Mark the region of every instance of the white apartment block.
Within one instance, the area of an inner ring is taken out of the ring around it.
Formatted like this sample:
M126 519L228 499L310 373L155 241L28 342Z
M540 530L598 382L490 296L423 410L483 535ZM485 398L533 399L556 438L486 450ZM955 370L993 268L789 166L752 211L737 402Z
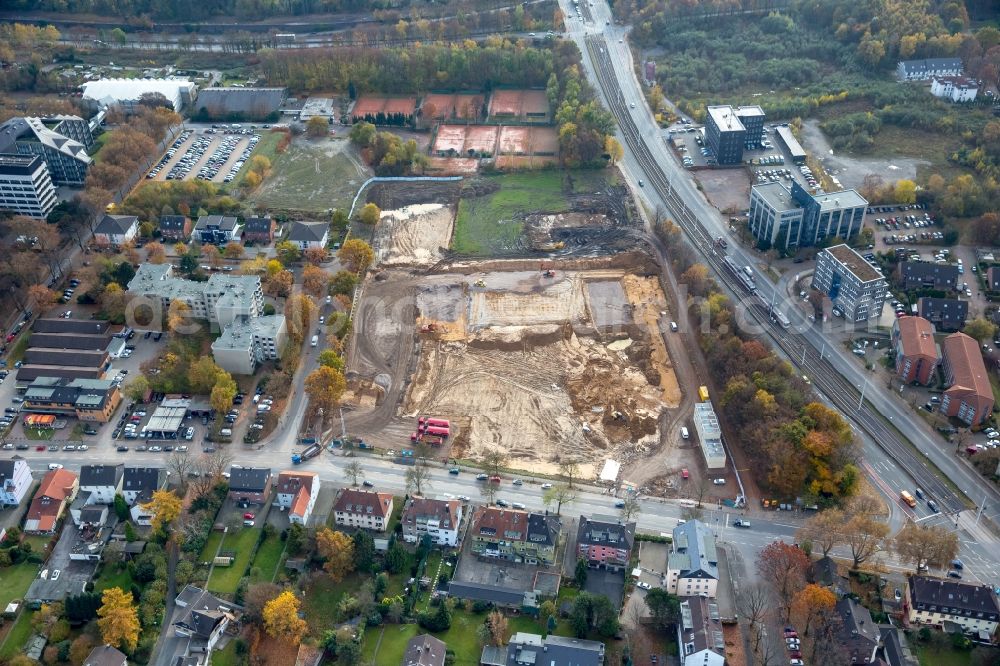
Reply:
M380 532L385 532L393 509L393 496L389 493L385 493L347 488L341 492L333 508L335 524L350 527L360 528Z
M681 597L702 596L715 599L719 576L717 550L715 537L707 525L698 520L691 520L673 529L672 549L668 556L664 588L670 593Z
M455 547L458 543L459 531L463 513L462 501L456 500L443 500L414 497L407 502L401 518L404 542L417 544L425 534L429 534L434 545Z
M282 348L287 338L287 327L284 315L279 314L259 317L240 316L235 319L212 344L213 357L219 366L232 374L252 375L258 364L268 360L278 360Z
M39 219L45 219L57 204L56 193L46 163L38 156L0 154L0 210L10 211L17 214Z
M931 93L936 97L946 99L957 103L974 101L978 93L979 85L975 80L960 76L933 77L931 87Z
M190 309L192 317L218 324L221 329L233 323L238 317L260 317L263 312L264 300L260 276L231 275L220 273L213 273L207 282L197 282L173 276L173 267L169 264L151 264L145 263L140 265L134 278L129 282L128 290L131 294L148 298L160 303L164 320L171 303L176 300L186 303Z
M839 310L847 321L856 322L879 318L888 293L888 284L883 275L871 265L858 252L843 244L824 249L818 254L811 286L829 297L834 307Z

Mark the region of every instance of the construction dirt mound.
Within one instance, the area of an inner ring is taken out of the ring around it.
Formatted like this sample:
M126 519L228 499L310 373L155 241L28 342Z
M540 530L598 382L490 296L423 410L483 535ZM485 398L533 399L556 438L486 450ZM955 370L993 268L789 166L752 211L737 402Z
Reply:
M383 266L429 266L435 264L445 256L452 232L454 220L454 211L452 207L436 203L428 204L415 204L392 210L383 210L375 230L374 245L376 253L376 264Z

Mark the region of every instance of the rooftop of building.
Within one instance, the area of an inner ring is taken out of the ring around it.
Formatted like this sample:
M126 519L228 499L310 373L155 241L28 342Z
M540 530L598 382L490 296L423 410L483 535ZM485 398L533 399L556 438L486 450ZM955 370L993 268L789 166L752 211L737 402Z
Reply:
M0 153L0 173L12 175L31 175L38 169L39 165L42 161L40 157L36 155L22 155L10 153Z
M718 558L715 538L708 526L699 520L691 520L674 528L673 533L673 546L669 558L671 564L670 568L678 569L683 572L702 571L712 578L718 578Z
M867 207L868 203L858 192L852 189L848 189L835 192L827 193L818 193L813 195L813 199L820 205L821 210L837 210L862 207Z
M900 343L902 347L902 351L905 356L915 356L920 355L937 358L937 348L934 338L934 326L924 317L903 315L897 319L896 324L898 328Z
M801 208L798 203L794 200L789 189L783 184L779 182L770 182L768 183L752 185L752 191L760 198L766 202L769 207L779 212L795 210Z
M862 282L870 282L883 279L883 276L873 267L857 252L845 244L835 245L824 250L827 253L848 269L856 278Z
M987 613L995 616L1000 613L1000 603L992 586L988 585L979 585L941 578L913 574L909 579L909 587L912 606L922 604L926 606L935 606L942 609L951 608L964 612Z
M414 497L406 503L402 516L404 525L419 519L437 519L441 525L452 529L458 527L459 521L459 513L463 504L458 500L444 500L420 497Z
M82 85L84 98L99 100L110 98L116 100L138 100L144 93L159 93L163 95L169 100L173 101L182 90L192 91L195 87L195 83L184 79L162 78L158 79L150 78L135 79L121 78L108 78L87 82Z
M68 157L89 165L92 161L86 150L85 146L79 142L56 132L46 126L42 119L35 117L14 117L0 125L0 153L17 152L12 149L16 141L34 141L59 152Z
M721 131L745 131L745 127L737 116L732 106L726 105L721 105L717 106L707 106L707 112L709 117Z
M988 373L977 340L961 332L957 332L946 337L942 343L942 352L947 364L951 371L953 383L952 388L961 387L972 391L976 394L993 401L993 395Z
M258 317L240 316L235 319L212 344L212 351L233 350L246 350L252 346L255 336L270 339L276 338L285 326L285 316L280 314Z
M334 505L334 512L370 515L374 517L388 518L393 497L390 493L386 493L347 488L340 493Z
M685 654L690 654L708 650L725 656L725 642L723 636L723 631L717 603L713 600L696 596L683 598L680 605L681 619L681 633L685 647Z

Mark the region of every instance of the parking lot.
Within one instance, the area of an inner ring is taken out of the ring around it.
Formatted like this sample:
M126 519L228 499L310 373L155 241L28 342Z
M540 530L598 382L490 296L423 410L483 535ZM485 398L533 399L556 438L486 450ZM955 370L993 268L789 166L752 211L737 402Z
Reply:
M197 179L228 183L232 181L249 159L260 137L254 129L238 127L225 128L221 127L197 130L187 129L180 135L146 176L149 180L184 180Z

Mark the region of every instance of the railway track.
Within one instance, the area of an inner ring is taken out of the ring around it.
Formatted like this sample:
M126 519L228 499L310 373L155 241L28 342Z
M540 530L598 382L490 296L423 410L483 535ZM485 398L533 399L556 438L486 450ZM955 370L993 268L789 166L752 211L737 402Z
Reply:
M871 437L914 481L930 497L934 498L945 513L957 513L967 507L965 503L944 481L923 456L862 399L863 387L857 387L847 380L802 336L780 327L772 318L771 309L761 302L724 265L722 255L716 251L715 239L680 197L661 167L654 158L631 116L629 106L621 93L610 57L607 42L603 36L591 35L585 38L588 52L611 110L618 122L622 136L652 187L664 202L669 212L687 234L692 244L714 270L716 279L727 286L732 293L749 298L747 310L778 347L796 364L809 379L843 414Z

